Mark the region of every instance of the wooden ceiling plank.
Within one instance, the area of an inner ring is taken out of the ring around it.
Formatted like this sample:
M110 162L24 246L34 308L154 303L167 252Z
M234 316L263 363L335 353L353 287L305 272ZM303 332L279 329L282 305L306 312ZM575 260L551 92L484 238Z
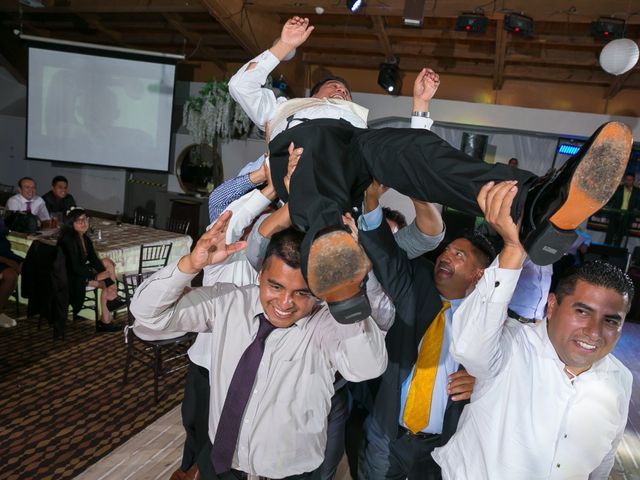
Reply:
M243 0L200 0L201 4L206 7L212 17L216 19L225 29L253 58L264 50L271 47L273 43L279 36L283 26L278 15L268 13L245 10ZM295 96L302 96L304 90L305 70L299 53L290 62L281 62L274 73L275 75L282 74Z
M605 94L603 98L608 100L616 96L622 89L625 83L632 74L634 73L635 69L632 69L624 74L615 77L611 83L609 89Z
M507 34L503 27L503 20L499 20L496 30L495 59L493 77L493 90L501 90L503 85L505 61L507 42Z
M385 30L384 18L380 16L376 15L372 15L371 18L372 24L380 45L387 59L388 60L393 59L394 55L389 38Z
M227 69L226 64L219 59L219 53L213 47L202 47L203 38L201 34L190 31L185 25L177 14L169 13L163 13L163 16L167 22L173 29L177 31L190 43L197 48L202 48L206 50L206 54L211 62L218 68L222 77L226 76Z
M206 11L200 3L196 1L174 0L127 0L107 1L85 0L68 0L68 6L48 6L43 9L25 9L25 13L32 14L97 13L163 13L167 12L174 13L202 12ZM0 12L16 12L18 8L18 1L12 2L6 1L0 3Z
M123 40L122 35L118 32L114 30L108 28L104 26L97 14L87 13L82 13L77 15L82 19L92 28L102 33L112 40L116 45L128 48L132 48L132 45L128 44Z

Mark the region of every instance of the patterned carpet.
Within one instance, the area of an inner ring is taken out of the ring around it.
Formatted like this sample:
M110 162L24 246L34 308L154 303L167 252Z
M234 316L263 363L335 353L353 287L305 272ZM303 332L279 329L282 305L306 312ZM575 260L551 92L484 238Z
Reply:
M71 479L180 403L183 395L184 369L161 380L159 404L153 402L153 373L135 361L130 370L128 385L122 386L122 380L126 350L123 332L96 334L93 321L81 319L74 323L69 320L66 341L53 340L51 331L45 322L38 331L36 321L20 317L16 328L0 330L0 479L56 480ZM124 313L115 322L124 324ZM6 312L13 313L11 307Z

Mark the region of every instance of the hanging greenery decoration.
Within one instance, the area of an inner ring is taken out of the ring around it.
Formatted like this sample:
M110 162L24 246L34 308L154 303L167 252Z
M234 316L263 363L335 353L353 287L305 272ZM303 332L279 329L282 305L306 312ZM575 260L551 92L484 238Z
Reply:
M183 124L196 142L201 143L212 144L216 141L241 138L248 134L252 123L241 107L230 95L227 82L211 80L202 87L197 96L189 97L185 103L183 110Z

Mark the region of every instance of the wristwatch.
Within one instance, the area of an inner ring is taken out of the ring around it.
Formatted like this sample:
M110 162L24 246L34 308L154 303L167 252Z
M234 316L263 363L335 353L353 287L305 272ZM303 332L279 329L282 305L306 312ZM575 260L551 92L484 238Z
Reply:
M413 111L412 114L413 117L417 117L430 118L430 113L429 111L423 112L425 111Z

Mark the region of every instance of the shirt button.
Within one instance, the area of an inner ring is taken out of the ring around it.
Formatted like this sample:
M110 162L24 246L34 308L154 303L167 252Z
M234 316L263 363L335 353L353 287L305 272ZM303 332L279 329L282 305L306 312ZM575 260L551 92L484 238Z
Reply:
M564 438L567 438L567 434L564 434Z
M561 465L559 463L555 466L558 468L560 468Z

